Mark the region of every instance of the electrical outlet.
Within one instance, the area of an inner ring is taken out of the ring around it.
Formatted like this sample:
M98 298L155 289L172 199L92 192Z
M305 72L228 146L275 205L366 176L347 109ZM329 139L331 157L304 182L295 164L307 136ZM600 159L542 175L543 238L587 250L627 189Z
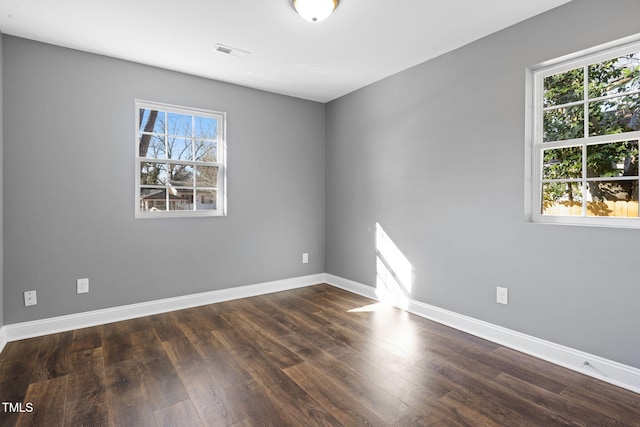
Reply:
M36 305L37 303L36 292L37 291L33 290L32 291L28 291L24 292L24 300L25 306L29 306Z
M302 263L306 264L309 263L309 254L307 253L303 253L302 256Z
M89 280L88 278L84 278L82 279L77 279L77 292L78 294L83 293L88 293L89 291Z
M508 289L506 288L501 287L497 287L496 298L496 302L501 304L508 305Z

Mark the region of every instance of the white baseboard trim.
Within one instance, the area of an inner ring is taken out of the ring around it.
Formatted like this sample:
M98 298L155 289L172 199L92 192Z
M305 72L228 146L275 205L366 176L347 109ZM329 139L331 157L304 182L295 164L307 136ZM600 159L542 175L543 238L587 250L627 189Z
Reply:
M0 327L0 353L1 353L7 343L7 341L6 330L4 326L2 327Z
M379 301L375 288L353 281L329 274L317 274L195 294L63 316L7 325L0 328L0 353L8 342L141 317L220 302L299 288L324 283ZM640 370L623 364L531 336L414 300L409 300L403 309L420 316L539 358L575 371L604 381L640 394Z
M528 335L414 300L409 300L403 309L417 315L454 328L555 364L618 386L640 394L640 370L620 363ZM375 288L327 273L325 282L331 285L379 301Z
M0 329L0 352L3 346L3 336L5 343L22 339L99 325L178 310L220 302L299 288L326 282L324 273L274 281L182 296L92 311L14 324L6 325Z

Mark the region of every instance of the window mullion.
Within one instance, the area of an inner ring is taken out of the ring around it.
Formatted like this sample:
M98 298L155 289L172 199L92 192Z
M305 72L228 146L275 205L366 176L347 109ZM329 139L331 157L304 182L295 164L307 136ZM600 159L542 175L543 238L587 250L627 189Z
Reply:
M543 112L555 110L564 108L577 106L582 105L584 101L583 100L580 100L576 101L564 104L554 105L546 107L543 107L542 110Z
M163 127L164 136L163 134L165 152L165 158L168 158L169 149L168 148L168 114L166 111L162 111L164 120Z
M640 95L640 90L632 90L632 91L616 93L588 99L593 102L605 101L611 99L628 96ZM570 107L578 106L583 104L585 100L580 100L564 104L552 105L547 107L543 107L542 110L543 112L550 111Z
M625 176L624 175L620 176L598 177L593 177L589 178L589 182L598 182L617 181L632 181L637 179L637 177L633 176Z
M587 146L583 144L582 149L582 215L583 217L587 216L587 202L588 198L587 194L588 190L586 176L587 178Z
M192 186L191 190L192 206L192 211L197 211L196 186L197 165L192 165L193 170L193 174L191 178L191 182ZM190 139L191 146L191 160L195 162L196 160L195 146L196 128L195 129L196 123L195 117L193 114L191 117L192 121L191 130L191 141Z
M589 137L589 93L588 89L589 75L589 67L584 65L583 72L583 94L584 110L583 114L584 136L585 141L587 141ZM582 146L582 208L581 217L587 217L587 183L586 179L587 175L587 147L585 143Z
M640 95L640 90L635 90L633 91L623 92L611 94L603 96L590 99L591 101L595 102L604 101L610 99L629 96L638 95Z

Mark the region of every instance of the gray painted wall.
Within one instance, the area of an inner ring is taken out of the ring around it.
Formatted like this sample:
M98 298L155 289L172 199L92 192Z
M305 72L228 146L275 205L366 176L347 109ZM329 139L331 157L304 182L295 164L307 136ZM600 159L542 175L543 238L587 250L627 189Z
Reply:
M5 227L4 316L7 324L175 296L324 272L324 125L324 105L30 41L4 35L4 215ZM228 217L134 220L134 98L228 112ZM38 306L24 308L22 292L37 289ZM90 278L90 294L75 294L76 278ZM310 264L301 264L301 252L310 252Z
M639 230L633 230L529 224L524 218L525 68L541 62L640 32L640 2L627 0L606 1L582 0L573 2L345 96L327 105L327 221L326 252L327 272L373 286L376 282L375 223L379 223L413 266L415 281L410 295L413 299L640 368L640 309L640 281L637 274ZM496 304L496 285L509 287L511 304L504 306Z
M4 264L3 249L4 245L3 238L3 198L2 194L3 190L3 116L3 80L2 76L3 64L3 35L0 31L0 327L4 326L3 313L3 300L4 296L3 281L3 268Z

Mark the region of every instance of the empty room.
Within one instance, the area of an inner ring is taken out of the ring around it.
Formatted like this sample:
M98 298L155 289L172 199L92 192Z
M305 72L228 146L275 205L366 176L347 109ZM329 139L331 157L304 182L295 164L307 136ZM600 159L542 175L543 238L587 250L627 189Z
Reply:
M0 426L28 425L45 426L357 426L640 426L640 218L639 214L640 74L640 0L425 1L339 0L135 0L0 0L0 240Z

